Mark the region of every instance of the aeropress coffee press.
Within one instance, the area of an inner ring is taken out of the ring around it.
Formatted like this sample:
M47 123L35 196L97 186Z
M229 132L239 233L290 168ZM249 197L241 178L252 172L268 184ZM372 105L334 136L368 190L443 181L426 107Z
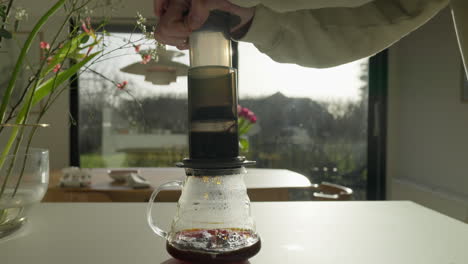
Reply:
M147 209L147 220L149 225L156 234L166 239L166 248L170 255L180 260L197 263L225 263L245 261L259 252L261 245L260 238L255 229L255 224L250 211L250 201L243 178L246 171L245 166L255 164L239 155L237 106L238 102L236 69L232 68L231 55L231 42L229 36L230 15L220 11L212 11L208 19L200 29L190 35L190 66L188 74L189 156L177 165L186 169L186 180L169 182L158 187L152 194ZM166 232L157 226L152 217L152 206L159 191L180 188L182 192L177 205L177 211L172 223L170 231Z

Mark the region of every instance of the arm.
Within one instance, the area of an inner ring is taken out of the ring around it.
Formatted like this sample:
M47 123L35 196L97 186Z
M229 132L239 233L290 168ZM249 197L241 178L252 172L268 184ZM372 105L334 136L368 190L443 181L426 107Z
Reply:
M324 68L346 63L362 58L370 56L386 48L423 24L448 4L448 0L376 0L362 6L351 8L329 8L281 13L276 12L262 5L256 6L256 12L249 30L245 36L239 40L253 43L260 51L266 54L276 61L286 63L294 63L309 67Z
M261 4L262 5L274 11L279 13L295 11L301 10L305 10L325 8L342 7L357 7L372 1L374 0L229 0L230 2L239 6L246 7L253 7Z

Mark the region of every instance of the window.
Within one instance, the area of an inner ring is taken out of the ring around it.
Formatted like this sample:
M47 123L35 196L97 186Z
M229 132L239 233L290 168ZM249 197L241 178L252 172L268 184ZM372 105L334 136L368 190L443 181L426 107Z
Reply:
M250 147L246 157L257 161L257 167L284 168L295 171L309 177L313 183L325 181L344 185L352 188L357 199L366 199L367 159L367 106L368 84L368 58L330 69L316 69L306 68L291 64L283 64L277 63L258 51L252 44L239 43L239 101L241 105L250 109L256 114L258 120L256 126L250 131L248 136ZM301 193L297 193L295 198L300 198Z
M315 183L325 181L352 187L356 199L365 199L368 186L367 172L368 130L369 60L365 59L330 69L311 69L289 64L276 63L260 52L252 44L238 43L239 88L239 104L253 111L257 117L257 122L247 135L250 147L248 152L244 153L249 159L257 161L258 168L285 168L305 175ZM98 74L93 72L81 75L79 81L79 164L83 167L172 167L177 162L188 156L187 121L187 78L182 74L173 82L168 85L153 84L158 78L164 63L140 65L141 56L136 53L133 47L129 46L92 67ZM105 40L107 50L115 49L130 40L137 41L143 35L124 33L113 33ZM170 62L188 66L188 53L168 48ZM307 199L306 193L297 192L292 194L294 199ZM119 89L115 83L128 82L125 89ZM139 70L127 70L132 63ZM150 48L143 44L141 49ZM135 71L139 74L126 73Z

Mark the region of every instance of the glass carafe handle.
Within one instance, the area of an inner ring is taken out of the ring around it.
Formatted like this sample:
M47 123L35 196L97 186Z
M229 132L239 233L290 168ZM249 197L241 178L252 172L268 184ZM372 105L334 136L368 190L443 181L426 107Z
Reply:
M168 233L157 226L152 217L152 209L153 205L155 202L154 201L159 193L160 192L164 190L174 190L174 187L181 189L182 189L183 185L183 181L172 181L161 185L154 191L153 192L150 198L149 202L147 206L147 220L148 224L155 233L160 236L166 239L167 239L168 235Z

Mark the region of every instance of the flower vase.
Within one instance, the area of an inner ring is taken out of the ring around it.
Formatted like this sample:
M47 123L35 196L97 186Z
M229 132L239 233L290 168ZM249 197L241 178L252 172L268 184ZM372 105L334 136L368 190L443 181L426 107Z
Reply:
M8 235L19 229L26 221L28 216L28 212L31 207L41 201L47 191L49 176L49 159L48 150L42 149L29 148L27 152L22 148L14 155L8 155L5 159L3 165L0 169L0 238Z

